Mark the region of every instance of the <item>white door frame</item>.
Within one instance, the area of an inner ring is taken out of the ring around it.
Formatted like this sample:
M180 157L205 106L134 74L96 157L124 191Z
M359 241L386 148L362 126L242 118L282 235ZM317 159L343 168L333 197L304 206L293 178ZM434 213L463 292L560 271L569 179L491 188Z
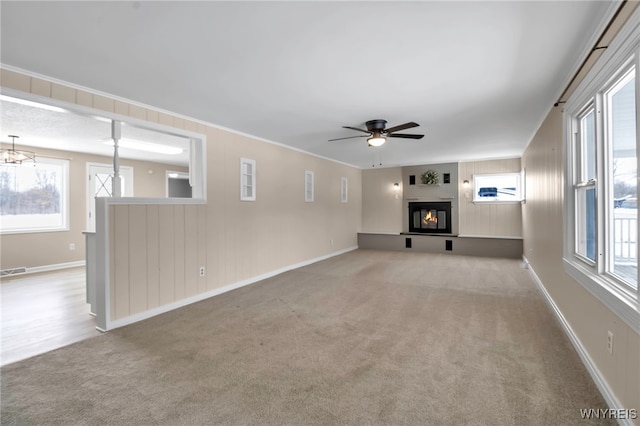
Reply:
M168 199L169 197L169 180L170 178L177 179L182 179L189 180L190 176L189 172L166 170L165 173L165 195ZM170 176L170 175L174 175L175 176Z
M95 232L95 180L91 180L91 176L98 171L113 173L113 164L88 162L86 164L86 201L87 199L85 216L86 220L86 230L90 232ZM133 188L133 167L129 166L120 166L120 175L123 179L124 183L124 187L122 192L122 196L131 197L134 195Z

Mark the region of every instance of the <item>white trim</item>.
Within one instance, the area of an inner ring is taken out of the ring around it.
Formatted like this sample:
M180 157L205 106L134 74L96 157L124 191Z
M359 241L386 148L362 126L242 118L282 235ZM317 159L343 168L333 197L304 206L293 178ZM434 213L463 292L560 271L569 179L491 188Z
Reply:
M86 264L84 260L79 261L65 262L63 263L46 265L33 267L28 267L26 273L34 273L50 271L78 267L82 267Z
M480 173L472 174L471 188L473 192L472 202L475 204L519 204L524 201L522 188L524 184L522 170L516 172L486 173ZM479 184L477 180L503 178L513 178L516 177L516 192L513 199L498 199L498 194L494 197L479 197Z
M109 226L109 206L112 204L120 204L112 202L123 199L99 197L96 200L95 261L95 272L96 276L95 291L95 305L92 307L96 316L96 328L100 331L106 331L110 322L111 307L110 292L110 273Z
M481 205L488 204L520 204L524 203L525 199L518 199L520 200L507 201L487 200L473 200L472 203L475 204Z
M206 200L198 199L192 199L186 198L182 199L178 198L153 198L131 197L99 197L95 200L104 199L109 201L109 205L121 204L132 205L174 205L193 204L198 205L207 204Z
M529 263L526 257L523 255L523 267L528 270L531 277L544 297L550 308L556 317L590 375L604 399L610 408L616 410L625 408L616 397L613 391L584 346L583 345L558 307ZM617 419L619 424L633 426L632 420L628 419Z
M580 83L565 105L563 120L564 192L563 209L563 267L566 273L574 279L637 333L640 333L640 290L633 291L625 289L607 276L603 256L609 252L603 249L603 245L606 240L603 227L598 226L596 240L597 269L587 267L586 263L582 262L574 252L576 243L575 222L575 166L576 149L574 137L574 119L584 110L585 106L594 101L596 111L602 110L601 102L603 94L615 80L621 77L622 69L634 58L636 69L636 83L639 77L640 57L640 8L635 10L628 20L593 67ZM597 206L596 217L603 224L608 214L605 210L605 203L600 199L596 199ZM604 187L606 179L596 180L596 197L605 197L610 190ZM599 155L597 167L603 176L607 176L607 163L603 155ZM604 126L596 124L597 145L603 140ZM596 116L596 123L603 118ZM638 89L636 85L636 95L639 100ZM635 114L640 114L638 109ZM640 127L636 130L640 133Z
M26 267L24 272L13 274L0 276L0 278L6 279L8 278L20 276L33 273L38 273L58 270L77 267L81 267L85 266L85 260L76 261L60 263L56 264L44 265L32 267ZM19 269L17 268L8 268L11 269Z
M640 30L640 9L637 9L631 16L628 21L611 43L568 100L566 104L564 113L577 114L578 110L582 109L596 93L601 91L602 87L606 85L616 73L628 60L633 55L637 49L640 41L635 34Z
M474 235L469 234L465 235L457 235L458 238L471 238L492 239L498 239L517 240L523 240L523 236L510 236L488 235Z
M85 163L85 195L86 199L85 220L85 229L89 232L94 232L95 228L95 193L92 195L90 178L92 174L90 170L94 167L109 169L112 174L113 170L113 164L93 162L90 161ZM132 197L134 194L134 167L130 166L120 166L119 168L121 177L128 177L122 174L129 174L128 179L125 179L125 192L124 197ZM89 216L90 212L94 214L93 221ZM95 191L95 183L93 188Z
M119 114L112 112L83 105L64 101L54 98L43 96L6 87L0 86L0 94L8 96L18 98L47 105L58 107L80 115L103 118L110 120L120 121L141 128L184 138L193 138L206 140L207 135L188 130L126 115ZM111 98L109 99L116 99L118 98L110 95L103 95ZM132 101L125 101L135 105L136 103ZM0 64L0 69L4 67ZM150 107L145 108L154 110Z
M609 5L606 12L602 17L600 22L594 30L592 34L585 44L581 54L577 57L571 71L566 76L563 82L563 84L558 86L557 94L552 99L557 100L564 90L569 84L574 75L578 72L585 58L587 58L597 40L604 31L615 14L619 7L622 0L614 0ZM546 119L554 108L561 108L560 106L555 107L554 104L550 104L547 110L540 117L539 121L530 135L527 139L529 141L523 150L523 154L535 138L535 136Z
M348 203L348 178L346 177L341 177L341 202L344 203Z
M206 151L207 139L205 134L195 132L154 122L114 113L78 104L74 104L53 98L51 98L0 86L0 94L36 102L47 105L59 107L79 115L104 118L129 124L133 126L152 131L190 139L193 143L190 151L191 159L199 159L195 162L190 161L189 169L192 176L190 182L193 188L193 197L206 200L207 194L207 180L206 176L207 166L207 155Z
M190 184L190 176L189 172L184 172L172 170L165 170L165 195L168 199L169 197L169 179L179 179L188 180ZM170 174L175 174L178 176L172 177L170 176ZM182 198L188 198L186 197L179 197Z
M582 271L579 263L563 258L564 268L565 272L584 287L588 291L637 333L640 333L640 307L637 302L630 300L629 296L621 291L615 286L598 276L594 276L591 271Z
M609 23L619 8L623 0L614 0L609 5L606 12L602 17L600 22L584 45L581 53L577 56L570 73L567 74L562 85L561 84L554 99L558 98L569 84L574 75L579 71L583 61L592 51L593 46L609 24ZM548 114L545 114L540 123L541 125ZM540 126L536 127L536 133L538 128ZM534 134L530 140L533 139Z
M45 155L36 158L34 165L42 164L47 165L54 165L62 168L60 201L61 209L61 225L50 227L37 227L31 226L20 228L2 229L2 221L0 218L0 235L37 233L46 232L66 232L70 231L70 192L71 188L70 179L70 159L53 158Z
M256 175L256 160L242 157L240 159L240 201L256 201L257 194L256 191L256 184L257 180ZM247 174L244 173L245 167L251 166L251 172ZM246 188L251 188L251 195L247 195Z
M145 104L115 95L100 91L76 84L44 75L6 64L0 63L0 69L4 69L22 74L29 77L33 77L79 90L136 106L157 112L162 113L241 136L252 138L259 141L328 161L349 167L359 170L368 170L369 168L362 167L331 158L278 142L199 119ZM441 160L430 164L434 165L441 164L448 164L454 162L468 162L498 160L513 159L515 158L520 159L522 155L507 155L503 156L492 156L474 159L469 159L461 161L453 158ZM37 102L48 104L42 101L44 99L55 100L54 98L42 97L26 92L18 91L10 88L0 87L3 93L11 96L11 92L18 94L23 98L22 94L38 98ZM421 166L425 163L391 163L376 168L382 169L402 167ZM528 140L533 140L534 132ZM539 124L544 120L545 114ZM150 122L142 120L146 123ZM206 187L204 193L206 195Z
M110 330L128 325L181 307L213 297L229 291L249 285L285 272L305 266L337 256L358 249L357 245L346 249L341 250L322 256L294 264L259 275L216 289L168 304L137 314L116 320L107 322L107 326L105 330L100 331Z
M136 106L193 122L211 127L238 135L252 138L267 143L329 161L357 169L362 170L360 167L327 157L300 149L295 147L254 135L229 128L209 122L145 104L125 98L72 83L16 67L6 64L0 63L0 68L43 80L69 87L74 89L79 90ZM23 94L29 92L19 92ZM53 98L44 98L48 100Z
M315 198L314 177L314 172L306 170L304 177L304 201L308 203L313 203ZM310 191L308 190L307 186L310 186Z

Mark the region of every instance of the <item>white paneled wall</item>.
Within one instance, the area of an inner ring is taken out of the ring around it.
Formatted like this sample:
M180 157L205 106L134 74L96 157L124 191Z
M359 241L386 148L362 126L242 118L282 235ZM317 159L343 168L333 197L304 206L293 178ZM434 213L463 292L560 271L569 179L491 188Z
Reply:
M81 89L2 69L1 74L2 87L177 128L205 135L207 143L207 204L137 203L124 199L108 206L108 233L104 235L108 250L108 283L104 283L110 302L102 325L106 328L119 326L197 299L215 294L278 272L355 248L357 244L357 234L361 227L362 177L359 169L209 125ZM241 201L239 191L239 160L243 156L257 161L257 192L255 201ZM313 203L304 203L304 170L314 171L315 181L315 198ZM348 179L349 201L341 203L340 192L342 176ZM198 272L201 266L205 267L205 276L201 277Z
M110 218L112 218L110 229L111 268L111 320L117 320L184 299L208 290L205 278L199 276L199 259L204 258L199 251L206 250L206 245L198 243L198 234L206 232L206 223L197 217L204 218L205 205L114 205L110 206Z
M459 163L459 236L485 236L522 238L522 207L520 203L514 204L487 204L473 203L473 187L465 188L463 184L463 180L469 180L472 187L474 174L486 174L516 172L521 172L521 162L519 158L492 160Z

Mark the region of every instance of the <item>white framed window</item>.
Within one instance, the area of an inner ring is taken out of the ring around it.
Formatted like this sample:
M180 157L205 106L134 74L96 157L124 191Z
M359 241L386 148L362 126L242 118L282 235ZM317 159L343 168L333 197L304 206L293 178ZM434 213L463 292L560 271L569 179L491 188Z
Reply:
M256 201L256 161L248 158L240 158L240 197L241 201Z
M473 202L478 203L518 203L524 200L521 182L523 182L521 171L512 173L486 174L477 174L473 176L473 185L474 191Z
M305 171L305 202L314 202L314 173L311 171Z
M595 138L595 105L591 102L585 106L576 118L576 136L575 140L576 158L576 171L574 189L575 200L574 213L576 227L575 242L575 254L592 265L595 260L596 239L595 235L596 215L596 161Z
M21 233L36 232L65 231L69 229L69 161L65 160L37 157L36 163L10 164L0 164L0 233Z
M638 281L638 240L637 179L638 161L637 152L640 138L637 124L640 120L640 114L635 102L640 99L638 70L640 66L640 12L637 11L567 102L564 113L565 139L565 151L564 245L563 252L565 270L636 331L640 333L640 315Z
M341 180L341 202L343 203L347 203L348 201L348 180L346 177L342 177Z

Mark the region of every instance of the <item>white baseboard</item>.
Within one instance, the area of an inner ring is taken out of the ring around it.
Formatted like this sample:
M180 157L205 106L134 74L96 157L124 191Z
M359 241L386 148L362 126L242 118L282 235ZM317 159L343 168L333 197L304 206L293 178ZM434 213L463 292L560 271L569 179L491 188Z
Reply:
M32 273L37 273L51 271L69 268L77 267L81 267L85 266L85 260L70 262L55 264L38 266L34 267L27 267L24 272L16 274L3 275L2 278L7 278L11 277L20 276Z
M588 352L572 329L570 325L558 307L529 263L526 257L523 254L523 265L529 272L532 278L545 298L552 311L555 315L586 368L609 407L611 409L617 410L624 408L591 358ZM629 419L617 419L619 424L633 426L633 421ZM592 407L583 407L587 409Z
M223 293L252 284L279 274L305 266L358 249L358 246L353 246L342 250L294 264L256 276L216 289L187 298L127 317L112 321L107 320L107 330L98 329L100 331L106 331L132 324L175 309L216 296Z

